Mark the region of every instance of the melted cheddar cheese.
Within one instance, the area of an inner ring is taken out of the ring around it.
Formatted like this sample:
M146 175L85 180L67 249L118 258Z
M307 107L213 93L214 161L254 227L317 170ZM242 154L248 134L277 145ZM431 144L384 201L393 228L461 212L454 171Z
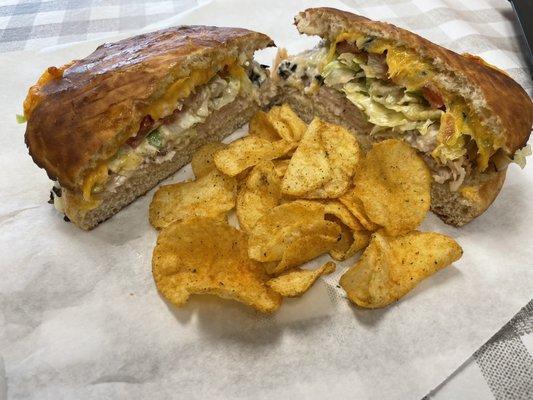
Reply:
M84 200L89 202L93 200L92 196L94 188L98 185L103 185L107 181L108 175L108 171L107 162L103 162L97 167L88 174L84 181L82 188L82 195Z

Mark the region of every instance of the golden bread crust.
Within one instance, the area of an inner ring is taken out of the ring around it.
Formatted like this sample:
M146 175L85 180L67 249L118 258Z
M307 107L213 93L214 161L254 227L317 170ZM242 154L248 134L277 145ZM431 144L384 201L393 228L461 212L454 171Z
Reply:
M25 138L30 154L37 165L45 169L51 179L58 180L63 187L79 192L85 173L96 166L100 160L110 157L127 138L136 132L148 106L161 96L170 85L178 79L189 76L190 72L197 69L210 68L221 69L228 58L237 58L241 53L251 58L255 50L273 45L272 40L266 35L244 29L203 26L179 26L137 36L98 47L92 54L83 59L75 61L59 74L32 91L39 96L28 116Z
M511 154L526 144L529 138L533 121L533 103L528 95L521 86L505 73L475 57L461 55L431 42L411 32L387 23L374 21L362 16L331 8L311 8L300 13L295 19L295 24L301 33L317 35L333 41L339 34L352 28L366 34L390 40L399 45L404 46L413 50L422 56L434 60L434 64L439 70L453 73L455 86L470 91L470 97L479 97L483 107L476 106L477 110L483 109L481 121L485 125L490 119L492 127L491 132L495 138L500 137L504 150Z

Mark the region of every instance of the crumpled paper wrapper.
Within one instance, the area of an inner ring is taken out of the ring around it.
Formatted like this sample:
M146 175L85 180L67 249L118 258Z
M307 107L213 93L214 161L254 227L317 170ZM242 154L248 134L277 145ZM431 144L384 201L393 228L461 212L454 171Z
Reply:
M484 215L460 230L446 225L430 214L421 228L451 235L464 247L464 258L422 283L401 301L383 310L363 310L351 306L338 286L338 278L355 260L339 263L336 273L320 280L302 299L287 299L277 314L265 317L240 304L208 296L195 296L180 310L168 304L158 295L151 274L151 254L157 234L148 224L147 212L152 191L91 232L84 232L67 223L46 202L51 185L44 172L33 165L23 141L24 126L14 122L28 86L34 82L44 68L84 56L94 49L96 43L82 43L44 51L2 55L0 66L3 78L0 94L2 126L0 168L0 397L45 399L72 398L94 399L239 398L356 398L419 399L440 383L532 298L533 272L531 259L533 172L531 164L523 171L511 165L503 192ZM159 25L200 24L244 26L265 32L294 52L316 43L316 38L300 37L291 23L294 13L318 2L252 2L233 0L211 3ZM189 165L177 173L169 182L192 177ZM274 52L269 51L259 54L261 62L270 62ZM329 1L327 5L347 9L344 4Z

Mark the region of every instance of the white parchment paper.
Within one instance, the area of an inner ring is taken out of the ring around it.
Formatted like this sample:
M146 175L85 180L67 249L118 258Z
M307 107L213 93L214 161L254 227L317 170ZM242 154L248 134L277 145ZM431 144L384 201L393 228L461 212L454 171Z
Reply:
M185 308L175 309L158 296L151 275L151 254L157 234L148 224L147 211L152 191L91 232L83 232L64 221L47 202L50 183L43 172L32 163L23 140L24 126L14 122L27 88L48 65L58 65L93 51L95 43L83 43L35 53L13 53L0 57L2 88L0 95L0 297L0 397L44 399L95 399L118 398L138 399L273 398L356 398L419 399L442 381L518 311L533 296L533 263L531 259L533 171L531 164L523 171L512 165L503 191L486 214L460 230L445 225L430 214L422 227L455 236L466 252L461 260L422 283L403 300L386 309L370 311L351 307L337 286L339 276L354 260L339 264L336 274L319 281L303 298L286 300L277 315L262 316L240 304L207 296L193 297ZM308 2L231 0L210 3L164 24L180 23L242 26L266 32L291 51L302 50L317 40L299 36L291 24L294 13L318 2ZM176 181L193 176L187 166L168 181ZM270 62L273 51L261 53L261 62ZM328 1L327 5L348 9L345 4Z

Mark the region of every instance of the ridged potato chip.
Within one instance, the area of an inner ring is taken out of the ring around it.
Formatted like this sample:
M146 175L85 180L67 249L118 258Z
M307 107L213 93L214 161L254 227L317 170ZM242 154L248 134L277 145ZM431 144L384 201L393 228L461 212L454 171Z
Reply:
M303 136L307 128L307 126L287 104L284 104L280 106L273 107L266 115L272 126L280 137L288 141L299 142Z
M324 203L325 208L324 208L326 216L329 215L335 216L337 218L345 225L354 231L364 231L365 229L361 223L349 210L345 205L338 201L332 200Z
M351 255L349 256L353 255L361 250L362 250L368 246L371 239L372 233L373 232L365 231L355 231L353 235L353 242L348 252Z
M343 261L351 256L356 253L351 254L350 251L354 241L353 235L353 231L345 225L340 222L337 218L333 218L332 220L340 225L341 231L339 238L333 246L329 251L329 255L336 261Z
M165 227L175 220L182 220L196 216L202 216L223 219L230 210L235 206L236 192L236 179L225 175L217 170L213 170L195 181L182 182L174 184L161 186L155 193L149 208L149 220L152 226L158 229Z
M319 119L315 118L308 127L290 162L282 183L282 192L288 195L313 199L328 198L336 198L342 195L350 186L360 158L360 150L355 136L342 127L327 123Z
M431 175L426 164L413 148L402 140L391 139L375 144L360 164L360 169L355 179L355 196L361 200L365 211L372 222L383 227L388 235L399 235L404 234L418 227L425 217L430 208L430 197Z
M288 167L282 182L282 192L292 196L303 196L312 191L321 187L330 179L332 172L326 152L322 145L320 131L317 129L318 123L315 118L309 127L291 159Z
M333 273L336 267L334 262L329 261L316 270L306 270L298 268L288 271L275 278L273 278L267 282L267 285L284 297L297 297L303 295L316 281L320 276Z
M216 167L222 172L230 176L234 176L248 168L254 166L263 161L273 160L281 157L288 153L294 148L296 144L292 142L288 142L282 139L274 142L267 140L257 136L246 136L231 143L227 147L215 153L214 158Z
M266 112L258 111L252 118L249 123L249 135L256 136L269 141L273 142L281 139L281 137L270 121Z
M333 222L324 220L324 205L317 202L303 201L293 201L274 208L260 218L250 233L249 246L249 256L253 259L263 262L280 261L277 265L272 264L266 272L272 273L278 273L286 269L308 261L329 250L338 239L340 232L340 226Z
M378 230L380 227L369 219L364 209L363 204L356 194L353 188L346 193L338 199L354 216L360 223L365 229L372 232Z
M331 220L341 226L341 232L338 240L330 250L329 253L332 258L337 261L343 261L351 257L368 245L372 233L365 230L352 230L340 220L336 217L326 216L326 218Z
M217 221L207 218L195 218L184 221L176 221L160 232L152 259L152 272L157 287L164 297L178 307L184 305L192 294L210 294L244 303L264 313L270 313L278 309L282 300L279 294L266 285L268 278L261 264L248 258L247 250L247 239L244 233L230 226L225 222Z
M194 154L192 158L191 163L192 169L196 178L200 178L216 168L214 161L214 154L218 151L226 147L227 145L220 142L211 142L204 145L197 150Z
M289 163L290 163L290 159L282 159L280 160L275 160L274 163L276 172L280 178L281 180L285 174L287 170Z
M244 231L249 232L255 225L259 218L279 204L281 197L281 179L276 170L273 161L266 161L254 166L247 178L245 183L239 190L236 203L236 212L240 226Z
M413 231L403 236L394 237L388 236L380 231L373 235L369 245L364 252L360 260L341 277L340 284L345 291L351 301L359 306L367 308L378 308L387 306L403 297L422 280L462 257L462 249L452 238L438 233Z
M290 268L295 267L313 259L320 255L328 252L339 240L341 229L339 225L331 221L319 221L309 226L300 232L301 237L293 240L287 246L279 263L273 268L267 268L268 274L278 274ZM294 235L294 231L289 234Z

